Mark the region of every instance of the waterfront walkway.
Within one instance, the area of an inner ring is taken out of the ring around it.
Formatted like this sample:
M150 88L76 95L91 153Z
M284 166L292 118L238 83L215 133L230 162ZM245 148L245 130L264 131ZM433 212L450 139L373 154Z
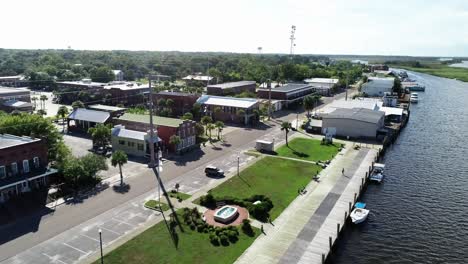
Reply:
M307 193L295 199L285 211L274 221L273 225L264 225L266 235L258 238L254 243L235 263L321 263L323 254L327 255L329 251L329 236L334 241L337 236L337 223L341 223L339 228L343 228L345 210L349 216L349 202L353 202L355 192L359 194L359 186L378 150L365 148L358 150L351 148L351 144L347 144L346 149L338 154L329 166L319 174L319 182L311 182L307 187ZM343 167L345 171L342 176Z

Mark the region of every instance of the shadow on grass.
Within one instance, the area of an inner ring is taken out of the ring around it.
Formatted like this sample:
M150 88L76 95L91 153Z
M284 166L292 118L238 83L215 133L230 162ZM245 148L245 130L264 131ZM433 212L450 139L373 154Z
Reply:
M243 177L239 175L238 178L240 178L248 187L252 187L251 186L244 178L243 180Z
M119 183L119 185L115 185L112 187L115 192L122 194L126 193L130 191L131 187L129 184L123 183L125 184L120 185Z
M309 157L309 155L305 153L301 152L298 151L294 149L289 146L286 147L289 148L292 152L295 155L301 158L305 158Z
M178 235L176 233L175 228L172 227L167 221L164 213L162 211L161 214L163 217L164 222L167 228L173 242L176 249L177 251L178 247L178 240L179 242Z

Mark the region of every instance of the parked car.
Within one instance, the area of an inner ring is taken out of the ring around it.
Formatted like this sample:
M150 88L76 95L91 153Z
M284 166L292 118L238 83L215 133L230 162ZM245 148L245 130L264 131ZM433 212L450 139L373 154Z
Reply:
M212 166L208 166L205 168L205 172L207 176L223 177L224 175L224 171L216 167Z

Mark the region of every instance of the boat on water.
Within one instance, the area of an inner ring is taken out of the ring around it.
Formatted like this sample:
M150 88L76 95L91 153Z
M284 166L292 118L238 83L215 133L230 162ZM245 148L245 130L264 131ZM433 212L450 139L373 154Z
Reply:
M384 171L385 165L381 163L374 163L374 168L371 173L369 177L369 180L375 182L380 183L383 181L384 177Z
M362 208L355 208L351 213L350 215L351 219L354 224L359 224L365 221L367 218L370 211L370 210Z
M411 93L410 100L411 103L418 103L419 99L418 98L418 94L416 93Z
M410 86L407 88L411 91L425 91L425 86L417 84L418 85Z

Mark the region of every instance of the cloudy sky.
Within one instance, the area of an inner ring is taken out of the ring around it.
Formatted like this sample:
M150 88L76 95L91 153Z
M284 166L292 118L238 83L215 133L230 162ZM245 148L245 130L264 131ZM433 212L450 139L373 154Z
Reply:
M256 52L260 45L265 53L289 53L289 37L291 25L297 26L295 54L364 54L438 56L468 56L468 0L462 0L313 0L237 0L233 1L219 0L126 0L2 0L0 22L2 26L1 48L66 48L70 46L74 49L106 49L203 51Z

